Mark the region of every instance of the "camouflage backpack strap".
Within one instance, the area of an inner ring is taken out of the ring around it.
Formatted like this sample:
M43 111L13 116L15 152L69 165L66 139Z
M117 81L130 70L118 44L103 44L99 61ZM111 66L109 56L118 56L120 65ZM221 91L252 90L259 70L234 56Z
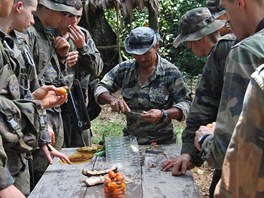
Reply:
M22 130L19 122L21 118L20 110L18 108L12 101L1 97L0 100L0 112L2 115L2 116L6 118L7 125L12 129L12 133L15 133L17 136L19 148L22 152L28 152L32 150L33 148L29 146L25 143L23 139L24 135L22 132Z
M8 83L8 77L10 76L9 65L9 58L8 58L3 45L1 41L0 43L0 54L1 52L0 57L1 55L0 60L0 66L2 66L0 73L0 93L3 88L7 87Z

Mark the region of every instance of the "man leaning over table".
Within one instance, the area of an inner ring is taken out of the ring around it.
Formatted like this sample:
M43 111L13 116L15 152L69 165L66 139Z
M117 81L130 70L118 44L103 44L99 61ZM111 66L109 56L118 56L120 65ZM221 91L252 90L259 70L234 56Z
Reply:
M99 104L110 104L113 111L125 113L127 124L123 131L124 135L136 135L139 144L150 144L151 142L164 143L175 143L175 137L172 124L171 119L182 121L186 119L191 103L190 91L184 81L181 73L177 67L163 58L158 54L160 35L152 29L148 27L137 27L131 31L126 38L124 43L126 51L131 54L134 59L123 62L119 64L106 74L99 84L95 91L95 97ZM123 98L117 98L111 94L119 90ZM139 114L133 113L138 112Z
M187 47L191 48L194 54L198 57L207 57L206 63L204 66L202 76L197 87L194 100L188 117L186 121L186 127L182 134L182 147L181 154L177 159L169 160L163 164L163 170L165 171L172 168L172 174L177 176L184 174L186 170L194 167L194 165L199 166L204 162L199 159L199 153L195 147L194 142L195 133L201 125L206 125L215 121L217 114L222 91L225 67L225 61L228 54L236 39L234 35L228 34L222 37L220 34L225 24L225 21L219 20L215 20L216 15L223 14L222 11L212 16L208 8L204 7L191 9L183 15L180 20L180 26L181 34L178 35L173 44L176 48L181 43L186 42ZM209 189L210 197L213 197L214 189L221 176L221 170L216 169L214 172L212 181ZM193 21L197 21L194 24Z

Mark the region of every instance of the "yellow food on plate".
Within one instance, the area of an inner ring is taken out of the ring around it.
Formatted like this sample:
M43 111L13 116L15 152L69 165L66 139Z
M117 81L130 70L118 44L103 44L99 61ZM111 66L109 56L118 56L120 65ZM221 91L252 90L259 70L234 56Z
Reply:
M94 153L103 147L100 145L93 145L91 146L87 146L78 148L77 151L83 153Z
M86 161L92 158L93 157L93 153L86 153L76 152L76 153L69 155L68 158L69 158L71 162L81 162Z

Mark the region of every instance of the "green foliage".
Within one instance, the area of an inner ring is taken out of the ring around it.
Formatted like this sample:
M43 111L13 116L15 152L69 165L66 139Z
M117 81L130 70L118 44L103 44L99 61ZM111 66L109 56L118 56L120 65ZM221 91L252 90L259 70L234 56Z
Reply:
M96 144L96 143L100 142L103 138L103 136L111 135L115 136L119 136L123 135L122 131L125 125L125 120L124 116L121 116L121 115L117 117L112 116L108 118L107 118L100 116L94 120L92 122L92 127L93 135L92 142Z
M160 54L168 60L173 63L185 74L189 77L195 76L201 72L206 59L198 59L186 46L180 45L177 49L172 46L173 41L179 33L179 28L178 24L181 17L185 12L193 8L203 6L205 5L205 0L159 0L159 24L161 37L163 42L161 43ZM133 20L131 24L128 17L123 17L119 16L119 22L117 19L116 10L107 10L105 13L106 18L111 26L112 26L114 31L120 35L120 45L123 46L123 42L129 31L135 27L148 25L148 11L146 7L142 10L134 9L133 12ZM130 58L130 56L123 51L121 53L125 59Z

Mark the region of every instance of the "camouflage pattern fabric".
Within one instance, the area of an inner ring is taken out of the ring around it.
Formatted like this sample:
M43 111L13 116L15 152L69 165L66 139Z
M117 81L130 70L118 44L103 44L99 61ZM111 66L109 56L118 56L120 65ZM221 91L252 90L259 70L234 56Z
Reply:
M263 140L264 134L264 65L261 65L251 76L252 78L247 89L244 100L242 112L240 116L229 145L226 154L223 165L222 178L218 184L215 194L215 198L227 197L230 198L241 198L243 197L260 198L264 197L264 168L263 164L264 156L264 144Z
M197 165L201 165L203 162L199 157L196 149L194 145L194 141L195 133L201 125L205 125L214 122L216 118L222 90L225 66L225 61L228 54L231 48L234 44L236 39L234 35L230 34L221 38L218 42L213 48L211 52L203 69L202 76L197 86L195 96L188 117L186 121L186 127L182 134L182 154L186 153L191 155L193 162Z
M82 87L86 106L88 103L88 89L90 81L93 80L99 76L103 69L104 64L99 52L97 49L95 44L90 34L85 28L79 27L85 35L85 44L83 48L79 49L78 50L71 39L68 40L71 46L70 51L79 51L79 57L77 63L72 67L67 70L68 75L73 75L75 79L79 80ZM62 105L62 114L64 129L64 136L65 140L64 142L66 147L78 147L85 146L82 138L80 133L88 133L88 130L80 131L79 127L74 124L72 120L76 119L72 111L69 107L69 103Z
M64 77L61 72L59 60L52 42L52 38L54 32L51 29L45 30L39 18L35 16L35 24L29 28L27 32L29 45L32 52L34 61L36 65L36 69L40 83L40 85L48 85L52 84L57 87L64 85ZM61 110L58 106L58 108L47 109L48 122L52 126L52 123L49 122L51 120L60 120L57 124L59 125L53 128L55 133L56 143L55 148L60 149L62 145L63 139L62 140L63 134L63 126L58 124L62 123L61 116ZM54 116L56 113L58 117L55 119Z
M260 64L264 63L264 38L263 40L264 28L253 35L243 40L235 45L232 49L229 54L226 62L224 83L216 122L216 127L213 135L208 136L205 140L202 146L202 158L207 161L209 165L218 169L221 169L225 154L233 132L235 126L237 122L242 109L242 106L245 92L249 82L250 76L256 69Z
M10 50L14 42L12 42L12 38L8 38L0 31L0 36L1 40L0 45L0 68L1 66L0 75L1 86L0 103L0 189L3 189L13 184L21 190L25 195L29 195L29 180L27 168L27 162L25 159L25 152L28 152L40 144L47 144L50 140L46 129L45 110L42 110L40 105L32 101L18 100L20 97L19 80L14 72L15 70L17 74L21 73L20 69L22 63L17 60L13 60L14 56L10 56L14 51Z
M190 93L181 73L176 66L170 63L158 55L158 61L156 69L145 84L141 86L139 82L139 77L136 70L137 64L134 59L122 63L113 68L111 71L106 74L99 84L95 92L95 98L97 99L100 94L107 91L113 93L120 89L122 96L132 111L140 112L152 109L168 109L174 107L179 108L182 112L182 121L185 120L188 114L191 103ZM137 136L139 144L149 143L153 139L166 138L170 139L173 138L173 128L171 120L165 120L156 124L145 122L139 115L127 114L127 125L123 131L125 135L132 134Z
M69 40L70 46L71 46L70 51L75 51L75 50L79 51L79 56L78 61L75 66L74 66L67 70L70 74L74 74L75 78L79 79L80 82L83 89L87 90L88 89L88 85L91 80L93 80L99 76L103 69L104 64L99 51L98 50L89 32L85 29L81 27L79 27L84 34L86 39L85 43L86 43L84 47L81 49L77 49L72 40L71 39Z

